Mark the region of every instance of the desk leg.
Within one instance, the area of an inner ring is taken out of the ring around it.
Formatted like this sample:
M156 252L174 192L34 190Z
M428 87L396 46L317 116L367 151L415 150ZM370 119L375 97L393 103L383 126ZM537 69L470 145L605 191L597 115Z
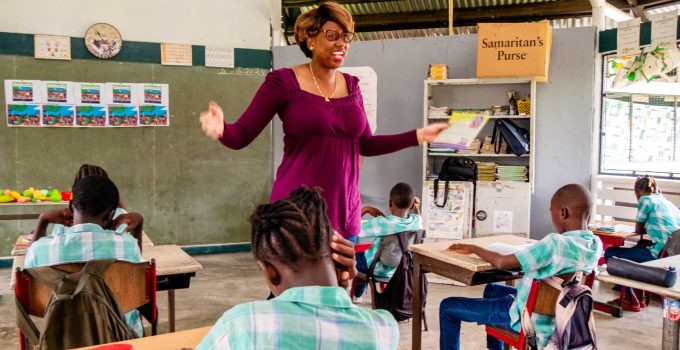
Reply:
M421 290L420 286L421 282L421 260L418 254L413 254L414 261L412 273L413 273L413 303L412 301L413 309L412 332L412 350L421 350L421 324L422 314Z
M680 333L680 322L676 322L672 321L666 317L664 317L663 322L662 348L662 350L678 350L680 343L679 339ZM673 302L679 300L666 297L669 305Z
M169 328L169 332L175 332L175 290L173 289L169 289L168 292L168 308Z

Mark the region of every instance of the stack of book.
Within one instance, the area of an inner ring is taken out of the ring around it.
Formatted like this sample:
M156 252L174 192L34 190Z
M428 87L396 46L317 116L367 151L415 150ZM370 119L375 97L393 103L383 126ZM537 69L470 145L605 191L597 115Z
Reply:
M439 107L429 106L428 109L427 117L430 119L444 119L448 120L450 117L450 109L447 107Z
M497 165L497 181L504 181L527 182L528 180L528 170L526 166L519 166L501 165Z
M480 154L481 142L479 139L474 139L467 148L460 150L459 153L464 154Z
M496 154L494 147L495 146L492 142L492 138L490 136L486 136L484 142L481 147L480 152L482 154ZM506 154L507 152L507 143L502 139L499 141L501 142L500 147L500 152L497 154Z
M497 164L493 162L477 162L477 181L496 181Z

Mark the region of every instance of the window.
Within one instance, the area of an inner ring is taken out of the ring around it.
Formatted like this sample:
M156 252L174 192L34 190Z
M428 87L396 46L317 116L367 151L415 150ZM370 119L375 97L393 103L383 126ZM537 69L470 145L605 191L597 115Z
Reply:
M658 79L648 83L640 82L618 90L610 86L613 79L605 76L603 82L602 111L600 133L600 174L619 175L630 175L649 174L661 178L680 179L680 83ZM603 72L608 75L611 65L612 56L606 56L603 60L605 66ZM675 75L670 78L675 81Z

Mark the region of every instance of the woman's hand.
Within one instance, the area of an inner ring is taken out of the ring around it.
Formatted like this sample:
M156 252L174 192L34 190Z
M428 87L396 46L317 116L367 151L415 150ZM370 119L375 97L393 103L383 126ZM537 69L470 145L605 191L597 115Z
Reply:
M419 139L424 143L428 143L433 141L441 132L449 128L449 123L433 123L435 124L430 124L418 130L419 135Z
M202 128L206 135L216 140L222 136L224 129L224 117L223 112L221 108L218 104L214 102L210 102L209 106L209 110L200 114L200 120Z
M343 288L349 287L351 280L356 277L357 274L354 247L352 243L338 234L334 232L331 242L331 249L332 253L331 256L335 264L338 281L338 285Z

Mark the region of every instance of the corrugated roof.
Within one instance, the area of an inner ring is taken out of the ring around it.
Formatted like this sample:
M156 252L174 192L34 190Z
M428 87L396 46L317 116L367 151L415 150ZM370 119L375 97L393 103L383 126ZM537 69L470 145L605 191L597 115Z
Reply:
M376 2L356 4L345 4L343 5L352 15L363 15L389 13L412 12L439 10L444 10L448 9L448 0L407 0L403 1L394 1ZM499 6L528 4L535 3L550 2L556 0L454 0L454 8L470 8ZM317 6L307 6L300 9L303 13Z

